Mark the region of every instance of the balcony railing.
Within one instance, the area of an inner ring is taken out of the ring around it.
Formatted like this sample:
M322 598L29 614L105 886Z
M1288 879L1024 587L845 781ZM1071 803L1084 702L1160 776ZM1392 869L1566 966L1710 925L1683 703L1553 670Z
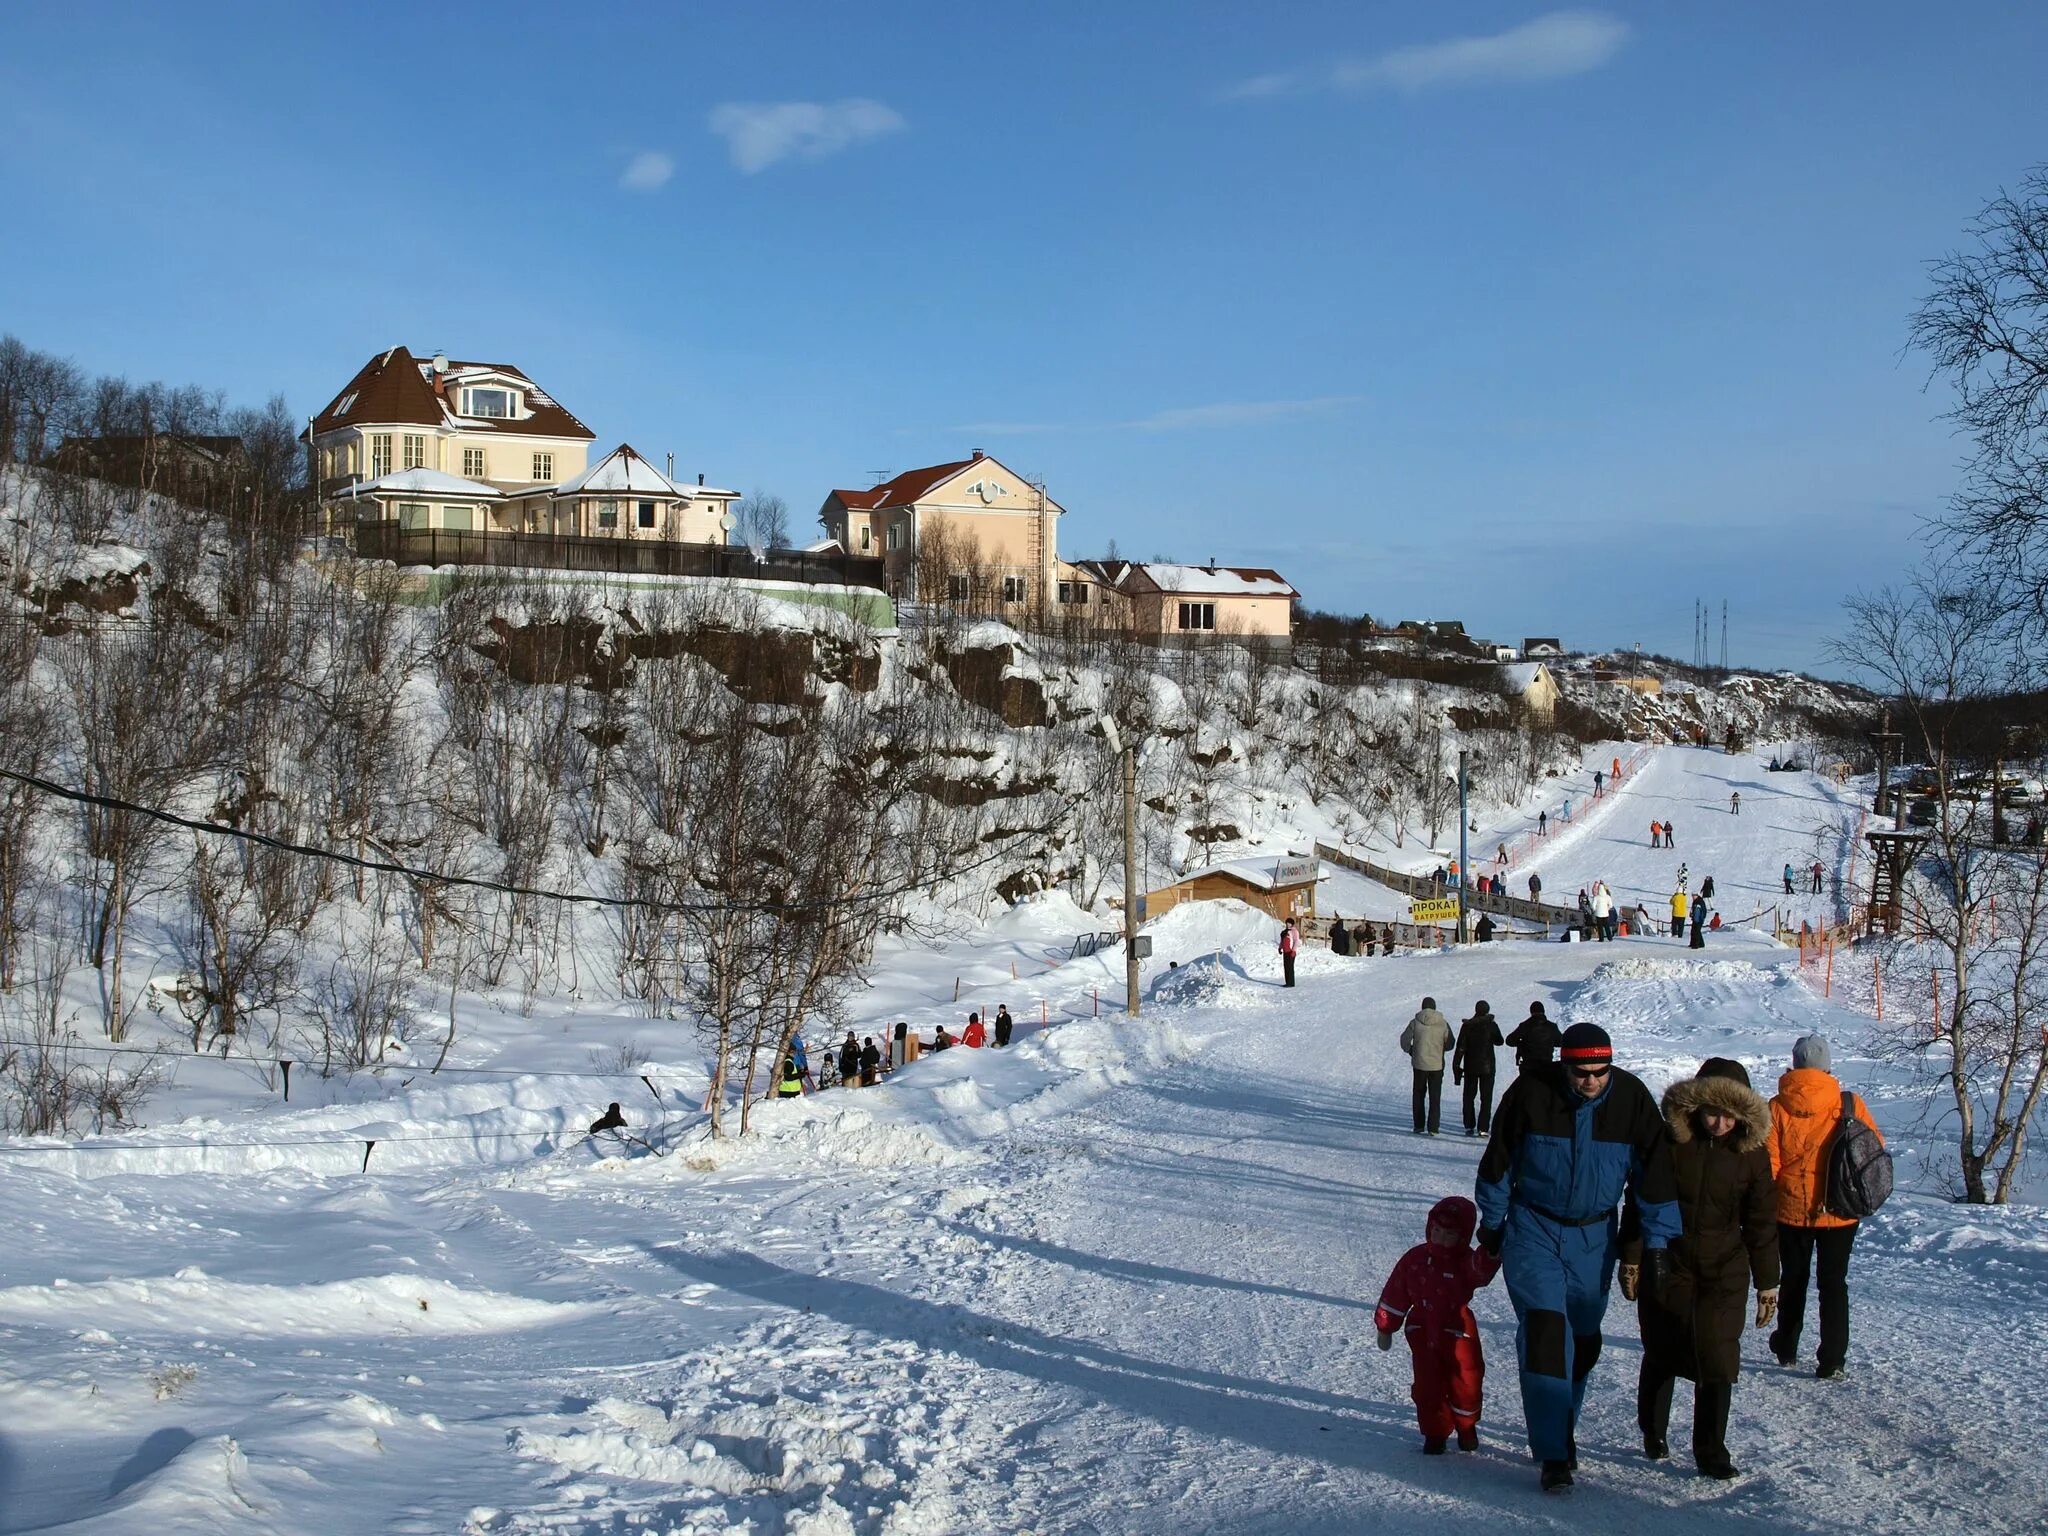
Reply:
M770 549L757 558L749 548L612 537L579 537L492 531L488 532L403 528L391 522L360 522L354 528L354 550L358 557L391 561L402 566L490 566L631 575L708 577L856 586L886 591L885 561L844 554Z

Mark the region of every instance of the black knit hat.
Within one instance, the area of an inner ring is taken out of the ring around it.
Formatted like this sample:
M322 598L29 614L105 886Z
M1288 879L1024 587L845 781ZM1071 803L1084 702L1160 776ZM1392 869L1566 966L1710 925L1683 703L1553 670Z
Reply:
M1611 1041L1607 1032L1598 1025L1588 1022L1576 1022L1564 1031L1560 1042L1559 1059L1567 1066L1611 1064L1613 1053Z
M1705 1060L1696 1074L1696 1079L1723 1078L1735 1081L1745 1088L1753 1087L1748 1073L1741 1063L1732 1059L1715 1057Z

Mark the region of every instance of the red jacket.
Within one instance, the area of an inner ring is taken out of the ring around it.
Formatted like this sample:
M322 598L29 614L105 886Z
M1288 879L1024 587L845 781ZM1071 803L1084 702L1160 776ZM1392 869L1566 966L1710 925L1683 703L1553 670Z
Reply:
M966 1027L960 1039L960 1043L968 1047L979 1048L985 1044L986 1035L984 1027L979 1018L974 1018Z
M1300 940L1298 932L1293 926L1283 927L1278 946L1283 955L1298 954L1300 947Z
M1477 1326L1468 1306L1475 1290L1491 1281L1501 1262L1485 1251L1467 1246L1477 1209L1462 1197L1449 1197L1431 1211L1431 1224L1451 1225L1466 1235L1457 1247L1426 1242L1409 1249L1397 1263L1382 1292L1375 1313L1375 1327L1382 1332L1406 1331L1412 1347L1447 1346L1459 1336L1477 1337ZM1453 1205L1463 1205L1462 1214L1446 1210Z

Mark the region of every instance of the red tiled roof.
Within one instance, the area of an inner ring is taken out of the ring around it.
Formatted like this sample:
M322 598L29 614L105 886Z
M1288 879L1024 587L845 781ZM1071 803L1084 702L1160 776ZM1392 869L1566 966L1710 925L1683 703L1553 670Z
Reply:
M906 471L869 490L836 489L829 493L850 510L875 510L887 507L910 505L941 483L977 461L971 459Z
M402 345L373 357L315 419L311 428L315 435L352 424L413 424L436 427L459 424L426 377L426 367ZM592 440L596 435L514 366L497 363L450 361L449 372L477 369L501 374L527 385L529 415L519 419L490 419L483 429L496 433Z

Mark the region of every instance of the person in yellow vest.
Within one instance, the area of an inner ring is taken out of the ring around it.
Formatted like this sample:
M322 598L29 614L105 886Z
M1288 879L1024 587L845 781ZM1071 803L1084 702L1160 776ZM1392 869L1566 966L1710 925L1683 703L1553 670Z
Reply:
M1676 937L1683 937L1689 908L1689 896L1683 888L1674 891L1670 899L1671 919L1671 936Z
M786 1057L778 1087L778 1096L784 1098L800 1096L804 1090L802 1075L794 1055Z

